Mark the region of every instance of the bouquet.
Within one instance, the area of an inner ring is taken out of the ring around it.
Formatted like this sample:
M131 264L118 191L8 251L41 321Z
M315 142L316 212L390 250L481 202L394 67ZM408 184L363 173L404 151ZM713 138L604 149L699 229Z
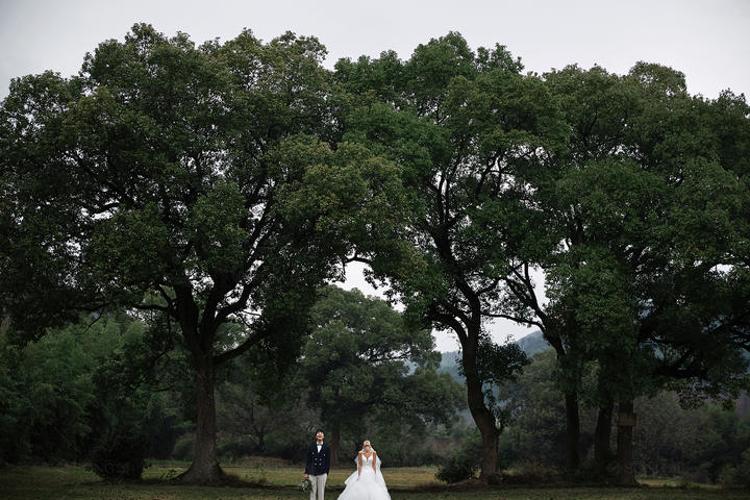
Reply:
M309 478L304 478L300 484L300 487L303 492L306 492L311 488L312 484Z

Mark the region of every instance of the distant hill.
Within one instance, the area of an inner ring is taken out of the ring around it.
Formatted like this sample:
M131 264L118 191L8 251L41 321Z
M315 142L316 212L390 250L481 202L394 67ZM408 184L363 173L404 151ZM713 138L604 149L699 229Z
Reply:
M537 330L517 340L516 342L529 357L533 357L534 355L547 350L552 347L544 340L542 332Z
M448 373L455 379L463 383L463 377L459 375L458 368L460 361L460 351L453 351L449 352L442 352L442 359L438 371Z
M515 341L530 358L539 353L552 348L544 339L541 331L537 330ZM441 361L438 371L448 373L456 380L463 385L465 379L459 375L458 368L461 359L461 355L460 351L452 351L450 352L443 352ZM750 393L743 391L735 402L735 410L739 416L743 417L750 414ZM469 423L471 420L470 414L466 410L463 416ZM750 352L743 355L750 360Z
M515 341L527 355L531 357L550 348L544 339L541 331L537 330ZM453 378L463 383L463 377L459 375L458 368L461 359L461 355L460 351L451 351L449 352L443 352L439 370L441 372L449 373Z

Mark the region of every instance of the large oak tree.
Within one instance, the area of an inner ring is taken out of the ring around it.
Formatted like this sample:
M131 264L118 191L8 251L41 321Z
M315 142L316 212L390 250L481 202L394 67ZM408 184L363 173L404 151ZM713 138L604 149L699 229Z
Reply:
M742 99L726 93L714 101L688 95L683 74L660 65L639 63L625 76L612 75L597 67L585 71L573 66L544 75L547 84L558 99L572 131L566 150L549 168L526 176L539 206L565 243L540 263L547 272L551 300L546 310L535 309L530 289L521 301L546 323L549 317L557 318L564 343L575 356L578 370L567 377L579 384L581 366L593 362L598 374L597 400L600 407L595 443L595 457L602 472L606 466L614 404L618 405L618 481L635 483L632 466L633 398L677 383L711 395L731 394L747 382L742 354L748 339L748 275L742 255L747 244L746 214L748 199L746 167L737 151L746 150L747 108Z
M486 481L495 480L498 466L499 421L486 398L483 374L512 372L523 364L517 356L489 356L486 321L509 315L503 301L503 281L517 265L514 256L522 245L537 256L547 243L535 243L530 236L544 241L544 232L531 233L536 224L527 208L523 186L516 182L518 170L546 160L563 143L566 133L558 111L538 77L521 75L522 65L502 46L472 51L460 34L452 33L418 46L409 60L401 61L394 52L385 52L377 59L340 60L336 66L336 80L355 97L344 119L347 140L359 143L399 164L409 209L392 246L360 251L354 258L370 264L374 276L392 285L391 291L407 305L407 312L435 328L454 332L460 343L470 411L483 439L481 478ZM509 366L495 366L489 371L480 369L485 355L496 360L505 359Z
M321 66L326 50L316 39L287 33L264 44L248 30L227 42L209 41L197 47L183 32L169 39L148 25L139 24L121 41L109 40L87 55L79 75L65 79L51 72L15 79L0 111L0 154L3 230L7 238L2 250L2 304L17 330L33 337L42 334L47 326L74 318L78 311L118 306L162 312L178 324L192 363L196 395L196 445L194 462L182 478L199 482L218 481L223 474L217 462L214 388L216 367L255 346L287 341L305 331L304 311L314 302L316 286L341 273L341 257L350 251L344 238L326 236L339 230L322 223L314 210L325 205L327 185L310 172L316 167L332 174L332 182L347 181L346 192L363 207L372 197L358 166L363 160L372 175L381 175L377 159L362 160L363 150L342 145L335 150L325 141L335 134L328 74ZM299 210L297 192L304 186L317 196L315 205ZM243 327L231 342L218 333L227 321Z

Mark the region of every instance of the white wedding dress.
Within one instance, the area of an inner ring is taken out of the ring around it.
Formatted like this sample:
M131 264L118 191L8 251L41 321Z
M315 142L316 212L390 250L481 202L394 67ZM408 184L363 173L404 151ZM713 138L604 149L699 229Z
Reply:
M345 481L346 486L343 492L339 495L338 500L391 500L391 498L380 470L381 461L377 456L371 454L369 458L362 454L362 467L360 477L356 469ZM376 461L376 468L374 471L372 466L373 455ZM357 457L353 460L357 463Z

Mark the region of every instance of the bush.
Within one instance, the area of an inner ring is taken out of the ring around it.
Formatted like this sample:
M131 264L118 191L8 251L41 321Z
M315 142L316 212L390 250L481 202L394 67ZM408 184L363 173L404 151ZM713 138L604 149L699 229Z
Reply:
M448 459L445 463L440 466L436 476L437 479L448 483L456 483L474 477L479 468L479 464L475 458L464 455L456 454Z
M746 488L750 488L750 448L746 449L741 456L741 461L737 467L737 484Z
M712 470L714 467L714 463L706 462L687 470L682 476L683 479L689 482L706 483L712 482Z
M736 467L728 464L723 466L719 474L718 481L722 486L726 487L730 487L735 485L737 480L737 472Z
M189 461L193 460L194 446L194 436L191 432L179 437L172 451L172 458L179 460L184 460Z
M456 483L473 477L479 469L482 457L481 444L478 434L474 434L468 439L463 444L459 449L440 466L436 475L436 479L449 483Z
M742 454L740 463L735 466L728 464L723 467L719 475L718 481L722 486L729 487L745 487L750 488L750 448Z
M230 461L235 461L243 457L250 456L258 454L257 446L253 441L247 438L234 438L236 439L225 440L218 443L217 450L218 455L222 458L226 458Z
M142 435L135 429L131 427L120 427L103 438L92 452L91 458L93 471L102 478L110 480L139 479L145 467L145 456L148 444Z

